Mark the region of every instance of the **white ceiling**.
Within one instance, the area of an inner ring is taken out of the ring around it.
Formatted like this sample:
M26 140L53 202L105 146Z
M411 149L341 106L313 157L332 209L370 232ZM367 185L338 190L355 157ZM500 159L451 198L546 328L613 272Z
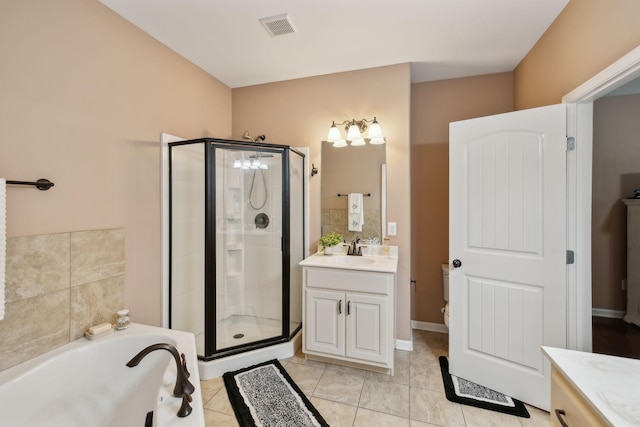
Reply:
M393 1L333 0L99 0L105 5L232 88L312 76L411 62L412 83L512 71L567 4L568 0L400 0ZM271 38L258 19L287 13L297 32Z

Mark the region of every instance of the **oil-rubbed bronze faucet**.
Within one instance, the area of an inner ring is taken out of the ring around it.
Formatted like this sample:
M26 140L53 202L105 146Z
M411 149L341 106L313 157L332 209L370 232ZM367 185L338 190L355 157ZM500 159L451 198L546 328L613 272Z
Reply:
M196 389L188 379L190 375L186 368L186 357L182 353L182 359L176 348L172 345L167 343L157 343L149 346L142 350L125 365L129 367L134 367L138 365L142 359L150 353L156 350L166 350L172 354L176 364L177 376L173 392L173 396L182 398L183 402L178 414L179 417L185 417L189 415L192 409L188 403L192 400L191 395Z
M360 238L358 238L352 242L349 247L346 255L362 256L362 247L357 246L360 240Z

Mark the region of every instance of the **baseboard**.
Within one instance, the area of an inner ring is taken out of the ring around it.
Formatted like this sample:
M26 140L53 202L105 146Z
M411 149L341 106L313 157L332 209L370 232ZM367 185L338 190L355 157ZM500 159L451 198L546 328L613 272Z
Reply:
M413 351L413 341L411 340L404 340L396 339L395 342L395 348L399 350L409 351Z
M415 329L435 332L448 334L449 331L447 326L443 324L427 322L412 320L411 325L412 329Z
M597 317L599 317L621 319L626 315L625 311L608 309L592 308L592 316Z

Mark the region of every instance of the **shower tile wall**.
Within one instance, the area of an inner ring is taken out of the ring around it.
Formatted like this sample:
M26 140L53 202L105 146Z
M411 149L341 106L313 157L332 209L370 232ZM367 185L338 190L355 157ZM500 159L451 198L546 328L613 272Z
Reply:
M124 307L124 248L125 234L123 229L100 230L7 238L6 280L6 318L0 322L0 370L6 369L81 337L87 328L97 323L114 322L116 311Z
M198 354L204 354L204 342L202 334L204 330L204 302L205 216L205 175L204 144L178 146L172 149L172 195L171 218L172 225L171 254L172 258L171 273L172 277L171 286L172 299L171 328L190 332L196 333Z
M282 255L281 248L282 226L282 159L280 155L265 158L269 168L262 171L265 175L267 196L267 201L261 209L255 210L249 205L249 197L254 172L245 172L244 179L245 208L244 213L245 235L245 314L257 317L282 320ZM253 206L260 206L264 196L265 187L262 183L260 172L256 172L256 177L254 185ZM255 226L255 216L259 213L266 213L269 217L269 224L265 229L260 229Z

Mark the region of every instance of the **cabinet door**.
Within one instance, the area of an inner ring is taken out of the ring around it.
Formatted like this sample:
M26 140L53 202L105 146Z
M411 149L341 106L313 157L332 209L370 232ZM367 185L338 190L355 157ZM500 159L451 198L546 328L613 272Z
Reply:
M388 302L387 297L357 294L347 294L347 327L346 352L347 356L364 360L384 363L388 362L388 336L389 332L387 324L388 316Z
M344 356L345 352L344 336L345 330L345 308L346 302L344 293L318 290L312 289L306 289L306 310L305 327L306 335L304 338L307 350L334 355Z

